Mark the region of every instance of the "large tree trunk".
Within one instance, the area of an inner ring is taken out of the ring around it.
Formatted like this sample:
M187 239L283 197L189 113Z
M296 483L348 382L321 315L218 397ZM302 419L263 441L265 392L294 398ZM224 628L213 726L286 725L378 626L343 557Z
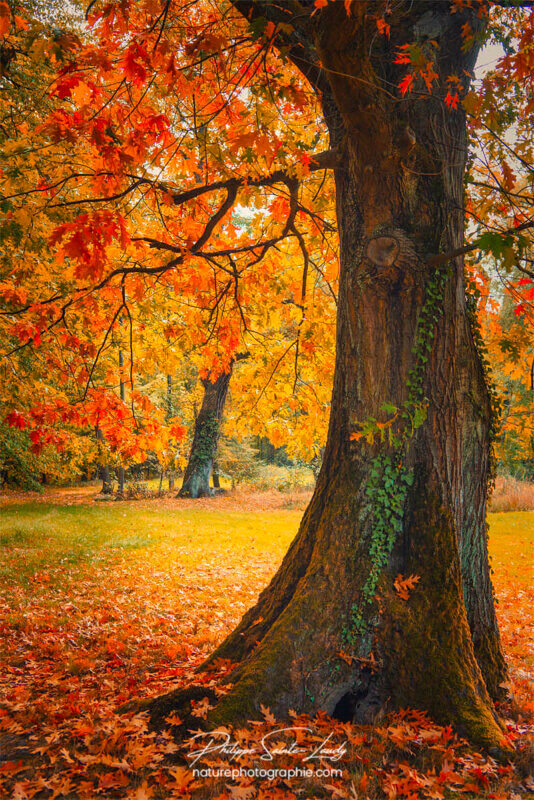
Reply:
M232 371L232 365L229 372L221 374L213 384L209 379L203 379L204 395L201 409L196 420L193 440L189 459L179 496L195 498L213 495L210 483L214 459L216 455L221 421Z
M460 27L468 20L474 30L482 24L471 11L451 15L446 3L398 3L390 7L391 40L377 34L375 17L364 2L352 4L349 18L342 3L331 3L316 17L315 46L330 86L323 94L323 109L340 165L335 172L341 260L336 365L328 441L315 492L296 537L271 584L213 657L227 657L238 664L230 679L234 685L212 713L213 722L243 721L257 715L261 703L282 717L291 709L312 713L320 709L346 720L370 721L381 707L413 706L426 709L440 722L451 724L477 744L498 750L504 738L484 680L494 693L504 673L488 569L485 524L489 418L488 397L466 310L462 258L434 258L463 244L463 181L467 142L463 111L447 109L442 100L448 75L464 75L474 64L477 49L464 50ZM418 37L437 41L438 96L429 96L422 84L412 96L398 97L395 87L403 73L393 65L396 49ZM408 600L402 599L394 588L395 575L419 576ZM363 431L369 435L351 442L351 433Z

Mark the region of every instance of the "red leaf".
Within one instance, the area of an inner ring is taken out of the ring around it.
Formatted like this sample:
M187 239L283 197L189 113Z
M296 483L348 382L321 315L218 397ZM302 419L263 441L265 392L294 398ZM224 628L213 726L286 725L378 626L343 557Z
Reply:
M403 95L411 91L413 87L414 75L409 73L399 83L398 87Z
M451 91L448 91L445 99L445 103L452 111L458 107L459 97L458 92L451 93Z
M10 427L15 427L21 430L28 426L25 417L18 411L14 410L6 416L5 420Z

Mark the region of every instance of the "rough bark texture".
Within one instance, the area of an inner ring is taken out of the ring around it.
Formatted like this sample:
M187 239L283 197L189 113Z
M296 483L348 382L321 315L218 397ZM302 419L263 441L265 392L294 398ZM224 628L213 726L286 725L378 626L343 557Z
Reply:
M465 321L461 330L463 337L463 348L460 352L460 363L465 371L458 381L459 398L458 403L464 414L462 425L462 494L457 505L459 514L456 523L459 534L459 544L464 596L475 654L489 692L494 699L502 698L504 692L501 686L507 679L505 662L501 647L490 575L487 542L487 492L489 461L489 421L492 414L482 366L476 354L472 333Z
M335 172L341 261L336 366L328 441L315 492L296 537L275 577L237 628L213 655L237 662L231 691L220 701L211 718L216 723L242 721L257 716L261 702L282 717L291 709L313 713L320 709L341 718L369 722L382 707L415 706L429 710L439 722L450 723L473 741L490 749L502 747L502 732L487 689L495 693L504 671L488 570L485 523L489 417L488 397L467 314L462 260L455 258L436 271L429 263L431 256L455 250L463 241L463 177L467 147L464 115L443 105L447 75L464 75L474 64L476 49L465 52L460 28L467 20L475 30L482 22L468 10L450 15L448 4L422 1L390 5L391 38L377 35L375 19L380 3L353 2L349 18L342 3L332 3L308 22L290 56L298 65L303 53L317 52L323 72L306 74L321 87L324 113L340 163ZM442 86L430 97L423 84L410 96L401 97L395 88L404 73L393 63L398 47L414 40L439 42L436 66ZM370 416L386 424L389 415L382 404L414 410L420 396L428 402L426 421L411 432L406 424L399 444L351 442L349 438ZM397 573L421 577L408 602L399 598L393 586ZM395 536L389 538L388 515L401 521ZM237 2L243 13L254 13L255 4Z
M228 372L221 375L212 383L209 379L203 379L204 395L201 409L196 420L193 440L188 463L179 496L194 498L210 496L214 493L209 483L213 467L213 462L216 455L221 421L229 385L232 369Z

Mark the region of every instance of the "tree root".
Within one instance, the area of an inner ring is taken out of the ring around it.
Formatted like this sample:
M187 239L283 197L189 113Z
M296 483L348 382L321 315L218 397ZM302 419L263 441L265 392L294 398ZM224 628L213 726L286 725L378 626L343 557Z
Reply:
M135 699L123 705L117 709L117 714L148 712L150 728L160 730L170 726L176 730L172 731L180 738L184 738L191 729L209 730L211 726L207 720L194 714L193 710L192 701L199 702L207 698L211 704L217 702L218 696L214 689L201 685L194 685L174 690L166 694L150 698ZM167 717L171 714L177 715L181 719L181 724L167 723Z

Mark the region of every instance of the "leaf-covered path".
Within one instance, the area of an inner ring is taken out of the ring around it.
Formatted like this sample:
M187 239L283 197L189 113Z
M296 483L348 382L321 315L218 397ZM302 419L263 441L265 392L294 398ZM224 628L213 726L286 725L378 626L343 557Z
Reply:
M274 498L251 502L222 499L200 505L185 501L67 505L34 503L4 506L0 531L0 796L17 798L161 798L182 797L255 798L298 797L441 798L479 795L494 799L531 797L534 786L527 776L532 753L534 646L534 594L531 577L534 512L492 515L490 539L501 629L509 662L512 701L501 709L518 752L517 767L503 766L471 752L447 729L440 728L422 715L410 713L382 720L376 728L358 728L322 719L314 726L321 739L328 731L349 742L349 760L343 763L343 777L283 780L222 779L212 785L194 778L179 759L184 753L167 733L149 732L143 715L116 716L116 708L133 696L160 694L192 680L193 670L235 624L273 574L297 528L302 510L277 508ZM252 726L248 736L259 738L276 724L266 710L264 726ZM206 712L200 703L198 716Z

